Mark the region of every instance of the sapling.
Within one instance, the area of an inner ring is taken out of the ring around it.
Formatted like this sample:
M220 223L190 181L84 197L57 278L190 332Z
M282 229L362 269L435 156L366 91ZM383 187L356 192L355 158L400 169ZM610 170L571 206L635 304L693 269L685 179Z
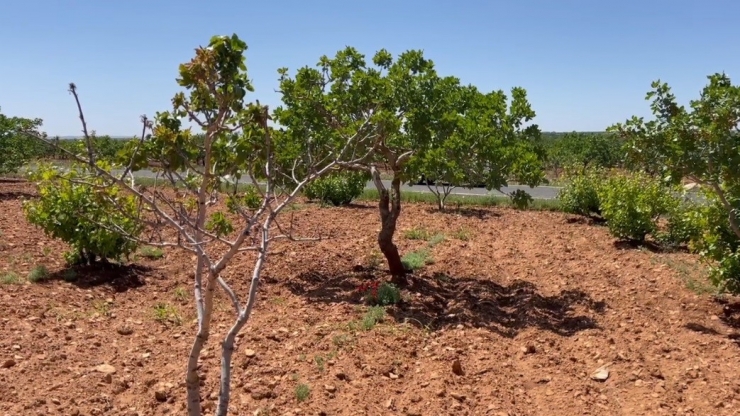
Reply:
M228 415L232 357L236 347L236 336L248 321L254 307L261 273L268 258L270 244L276 240L313 241L318 237L300 238L293 235L292 224L285 224L279 215L299 194L305 185L343 165L359 163L371 155L380 134L372 112L355 119L350 134L307 138L299 131L276 129L270 125L273 114L259 102L247 103L244 98L253 88L247 76L244 54L248 46L236 36L214 36L207 47L196 48L194 59L179 66L178 84L187 91L178 93L172 98L173 110L158 114L152 123L144 116L141 137L129 142L121 153L115 169L105 170L96 162L93 143L89 136L76 88L72 83L69 88L77 103L88 150L87 154L67 152L73 159L89 165L92 172L136 196L141 202L151 233L148 239L131 236L152 247L176 247L195 256L194 279L194 297L197 315L197 332L186 364L187 411L190 416L201 416L200 379L197 369L199 356L210 335L215 293L217 286L226 293L232 305L235 320L222 340L220 387L216 415ZM246 252L256 253L247 298L240 297L222 275L234 256ZM147 168L157 173L154 185L144 186L127 179L132 173ZM176 231L176 237L168 241L161 233L164 226ZM220 199L226 199L227 213L217 207ZM28 132L33 137L50 142L46 136ZM240 191L244 182L249 186L246 195ZM184 127L184 120L192 123L193 127Z

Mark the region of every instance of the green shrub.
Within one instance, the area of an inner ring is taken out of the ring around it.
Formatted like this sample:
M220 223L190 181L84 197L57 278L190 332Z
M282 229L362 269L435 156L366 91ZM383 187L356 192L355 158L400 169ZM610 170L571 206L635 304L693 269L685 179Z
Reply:
M306 197L311 200L318 200L326 204L331 204L335 206L347 205L353 200L361 195L369 178L366 173L358 172L341 172L331 174L327 176L320 178L305 186L303 192Z
M732 230L729 223L727 212L715 195L707 194L710 204L704 205L691 217L695 221L696 227L702 231L696 234L691 241L691 247L701 255L703 261L709 265L711 281L721 290L740 294L740 239ZM740 201L736 201L734 205L736 210Z
M598 195L602 215L606 220L610 233L617 238L641 242L649 235L655 236L658 230L657 222L660 217L668 214L674 210L679 201L663 183L645 175L634 174L630 175L614 175L605 180L599 188Z
M598 193L603 181L603 175L597 170L592 169L584 172L580 172L569 177L565 185L561 190L558 195L562 208L566 212L580 215L589 216L594 214L601 215L601 207Z
M666 228L655 237L664 245L670 247L676 247L688 245L702 234L701 225L701 207L696 203L686 200L673 204L669 209Z
M377 305L384 306L396 304L401 301L401 294L399 289L394 284L386 282L381 283L377 281L361 285L358 290L364 297L366 303L370 305Z
M526 210L531 204L534 201L531 195L523 190L519 189L509 194L513 207L519 210Z
M104 261L126 257L136 250L137 244L124 236L137 237L142 229L142 224L138 219L138 211L135 198L121 193L117 187L108 185L100 178L87 173L85 168L76 166L67 171L45 164L29 176L36 182L39 198L24 202L24 209L29 222L41 228L49 236L63 240L70 245L73 251L65 256L69 263L93 263L99 258Z

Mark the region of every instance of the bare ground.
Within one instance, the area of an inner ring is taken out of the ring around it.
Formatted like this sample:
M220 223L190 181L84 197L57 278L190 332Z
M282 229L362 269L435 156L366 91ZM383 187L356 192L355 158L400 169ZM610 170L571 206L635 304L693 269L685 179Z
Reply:
M361 282L386 278L374 244L379 218L372 204L326 209L304 204L291 211L297 227L309 234L319 229L333 237L313 244L277 244L264 275L256 310L237 345L231 415L380 415L732 415L740 413L740 304L736 298L712 299L695 257L685 253L664 253L619 245L601 227L565 214L478 208L443 214L421 205L406 205L400 221L397 241L403 253L426 248L434 261L412 277L401 304L388 309L385 320L373 326L355 290ZM161 259L136 258L134 266L66 272L63 260L64 244L51 239L25 222L19 198L34 196L28 184L2 183L0 195L0 278L10 271L23 278L40 263L53 273L48 281L37 283L2 281L0 293L0 415L159 415L184 413L184 364L195 330L191 293L192 258L178 251L167 251ZM232 321L230 305L220 294L212 339L202 360L207 415L212 413L218 389L219 340ZM245 254L223 274L242 295L246 294L252 263ZM429 239L409 239L406 232L427 229ZM308 386L307 399L298 401L297 387Z

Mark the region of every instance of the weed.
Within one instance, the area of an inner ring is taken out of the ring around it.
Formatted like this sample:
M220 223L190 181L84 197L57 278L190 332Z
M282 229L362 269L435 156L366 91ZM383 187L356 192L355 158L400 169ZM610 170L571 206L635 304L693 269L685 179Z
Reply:
M370 305L379 305L383 306L397 304L401 299L401 294L399 289L391 283L375 281L369 283L361 284L357 290L360 294L364 296L365 302Z
M22 280L19 275L13 272L8 272L1 275L0 276L0 283L6 285L14 284L18 284L22 283Z
M273 304L281 306L286 304L287 302L285 298L279 297L275 297L270 300Z
M111 304L106 301L100 300L95 300L97 301L93 301L93 307L98 316L109 316L110 314L110 308Z
M67 282L72 282L77 280L78 276L77 272L73 269L67 269L63 271L62 275L62 279Z
M470 239L471 233L467 228L460 228L453 233L453 237L459 240L463 241L467 241Z
M182 325L182 319L177 309L167 303L159 302L154 307L154 319L162 323L170 322L176 325Z
M344 348L350 346L354 343L354 338L347 334L341 334L339 335L335 335L332 340L333 344L339 349Z
M437 281L443 283L447 283L451 281L451 277L448 275L444 273L434 273L432 277Z
M323 372L325 369L325 361L324 357L318 355L314 357L314 360L319 371Z
M298 358L299 361L304 362L305 362L307 357L306 356L305 354L300 354Z
M306 400L310 397L310 393L311 393L309 385L305 384L306 383L301 383L296 386L295 393L296 398L298 402L302 402Z
M46 266L42 265L36 265L29 273L27 280L34 283L42 282L50 278L50 274Z
M174 291L174 298L179 302L184 302L188 299L188 295L186 290L182 287L176 287Z
M164 257L164 251L157 247L145 246L140 249L139 254L143 257L152 260L156 260L160 259Z
M403 264L406 269L412 271L418 270L429 264L435 263L428 250L417 250L419 251L410 252L403 256L402 261Z
M369 269L375 269L379 267L382 263L382 256L380 252L376 250L373 250L367 259L367 265Z
M380 306L374 306L369 308L362 320L362 326L365 331L370 330L374 328L378 323L382 323L385 318L385 309Z
M429 239L428 244L430 248L435 246L443 242L446 238L444 234L438 233L440 234L436 234Z
M404 235L406 239L415 240L426 240L430 238L431 234L429 231L423 228L418 228L416 227L409 230L405 231Z
M51 247L47 246L46 245L43 249L43 253L44 257L48 257L50 255L51 251Z

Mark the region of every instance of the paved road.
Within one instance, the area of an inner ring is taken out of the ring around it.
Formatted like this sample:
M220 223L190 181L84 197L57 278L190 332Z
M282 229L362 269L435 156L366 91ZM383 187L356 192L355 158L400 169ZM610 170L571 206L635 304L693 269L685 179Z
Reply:
M500 192L496 190L489 191L484 188L456 188L452 190L451 195L488 196L504 196L519 189L523 190L530 194L535 199L555 199L560 189L559 187L543 186L532 188L525 185L510 185L512 186L502 187ZM401 192L416 192L429 193L431 192L426 185L413 185L403 184L401 187ZM156 174L148 170L143 170L134 173L135 177L154 178ZM366 184L366 189L376 189L374 183L371 181ZM382 180L387 189L390 185L390 180ZM120 174L123 171L113 171ZM249 183L248 179L243 182Z

